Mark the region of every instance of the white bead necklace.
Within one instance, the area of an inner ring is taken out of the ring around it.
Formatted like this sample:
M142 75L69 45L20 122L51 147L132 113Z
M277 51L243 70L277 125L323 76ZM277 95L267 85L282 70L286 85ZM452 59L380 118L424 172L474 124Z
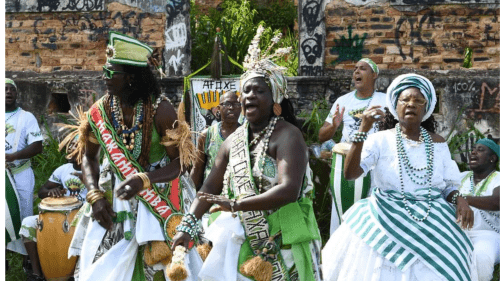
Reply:
M267 126L250 142L249 147L250 147L262 141L264 144L264 146L260 154L257 158L255 164L259 170L260 168L258 164L260 160L261 162L262 170L260 170L259 179L259 183L262 185L262 178L264 171L263 171L265 163L265 154L268 149L269 145L269 141L272 134L275 128L277 121L282 119L284 118L280 117L273 116L271 120ZM259 189L260 192L262 192L262 186ZM261 137L264 136L264 138Z
M500 234L500 230L493 225L486 217L483 211L484 210L479 210L480 213L485 222L496 232ZM475 191L475 187L476 187L474 178L474 174L473 172L470 178L470 194L473 195L474 195ZM484 183L478 188L480 189L485 185L489 178L495 171L494 169L488 176L483 179ZM500 217L496 214L492 212L490 212L486 211L491 215L496 217L498 218Z
M423 137L425 146L427 165L420 168L416 168L410 163L409 158L404 148L401 129L399 123L396 126L396 139L398 155L399 171L399 175L401 188L400 192L402 195L404 204L406 210L413 219L419 222L425 221L429 216L431 208L431 179L433 175L433 158L434 148L432 139L428 133L424 128L420 127L420 133ZM404 189L403 173L403 169L405 169L411 180L416 184L428 186L428 198L427 202L428 206L426 214L423 218L416 217L409 208L408 203ZM419 176L415 173L426 170L425 176ZM424 182L419 182L412 177L412 175L420 179L426 178Z

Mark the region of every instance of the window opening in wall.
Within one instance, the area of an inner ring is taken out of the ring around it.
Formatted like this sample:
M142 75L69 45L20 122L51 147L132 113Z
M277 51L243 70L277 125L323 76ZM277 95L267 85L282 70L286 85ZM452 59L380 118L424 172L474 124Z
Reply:
M49 114L62 113L69 113L70 109L71 109L71 105L70 105L67 93L53 93L52 92L50 101L48 107L48 112Z

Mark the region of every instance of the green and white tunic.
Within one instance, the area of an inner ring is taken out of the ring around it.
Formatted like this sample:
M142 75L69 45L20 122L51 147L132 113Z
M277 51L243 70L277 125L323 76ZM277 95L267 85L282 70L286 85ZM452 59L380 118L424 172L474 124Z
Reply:
M206 236L214 245L212 251L205 261L199 276L201 280L254 280L239 273L239 266L254 256L254 250L260 242L281 231L279 242L278 258L269 261L273 264L273 275L272 280L320 280L319 261L320 237L316 221L312 209L312 194L313 190L311 174L311 170L307 167L303 182L300 199L276 210L260 211L238 212L239 217L233 218L230 213L224 212L210 226L206 232ZM264 167L259 157L263 148L263 143L259 143L253 151L249 153L248 144L248 127L245 123L233 133L233 142L231 146L229 163L226 172L226 184L230 198L243 198L267 191L278 184L278 172L276 160L265 154ZM258 181L262 171L262 182Z
M460 183L459 171L456 163L452 160L446 143L434 143L434 169L431 180L431 207L429 217L422 222L415 221L406 210L401 191L396 140L395 132L389 130L371 134L364 143L360 165L365 174L371 170L374 195L359 201L343 216L344 222L333 235L325 246L322 253L324 280L333 280L476 280L472 255L472 243L455 221L455 210L445 199L451 191L456 190ZM423 217L427 210L428 188L412 182L407 174L403 172L404 188L409 210L418 217ZM426 166L425 144L411 141L403 141L411 164L415 167Z
M479 280L492 280L493 276L494 265L500 263L500 233L496 232L500 229L500 211L486 211L470 206L474 213L474 224L471 230L465 231L473 243L474 249L474 255L476 259L477 269ZM469 171L461 173L462 179L460 190L461 193L470 196L491 196L495 188L500 186L500 172L495 171L476 185L471 188L471 180L472 172Z
M204 151L206 156L206 160L204 174L204 179L206 179L210 173L211 170L215 162L216 157L219 150L225 139L223 137L220 132L220 127L221 123L219 122L212 125L207 129L207 133L205 142Z

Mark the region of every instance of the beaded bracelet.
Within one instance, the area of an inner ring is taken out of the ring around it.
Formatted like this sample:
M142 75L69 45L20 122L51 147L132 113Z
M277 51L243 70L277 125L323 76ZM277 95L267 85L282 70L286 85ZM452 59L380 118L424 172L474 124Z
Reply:
M358 131L351 137L351 141L355 143L360 142L364 142L366 140L368 135L367 132L364 132Z
M457 204L457 201L458 197L462 197L465 201L466 200L466 196L465 196L459 192L458 192L454 194L451 199L451 203L455 205Z
M191 236L192 239L197 236L196 230L186 225L180 224L176 227L176 231L179 232L184 232Z

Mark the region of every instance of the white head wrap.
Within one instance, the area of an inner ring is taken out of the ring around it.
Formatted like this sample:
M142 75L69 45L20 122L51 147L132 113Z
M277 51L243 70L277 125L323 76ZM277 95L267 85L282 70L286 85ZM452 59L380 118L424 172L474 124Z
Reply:
M435 90L431 82L426 78L418 74L410 73L411 74L406 74L396 77L390 85L387 90L386 99L386 103L389 110L396 120L399 120L396 110L397 104L398 99L401 93L408 88L418 88L426 100L427 102L424 116L422 122L429 118L434 110L436 103L437 99Z

